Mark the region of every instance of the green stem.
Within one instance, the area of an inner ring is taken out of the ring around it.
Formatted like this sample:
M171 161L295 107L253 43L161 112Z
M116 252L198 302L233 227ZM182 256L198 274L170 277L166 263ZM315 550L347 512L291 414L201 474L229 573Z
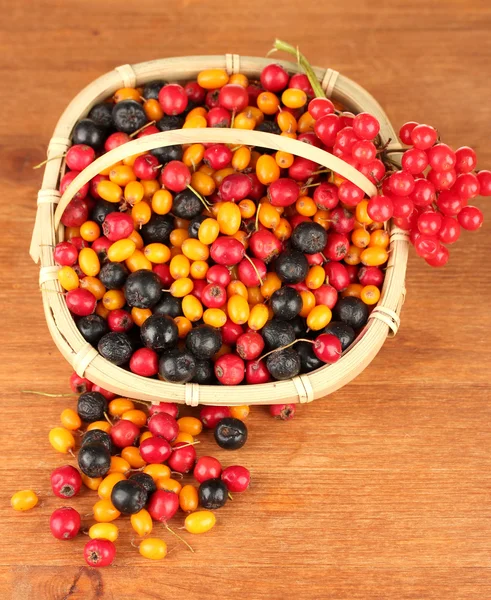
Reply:
M277 38L274 43L274 49L282 51L296 57L299 65L307 76L312 87L316 97L322 98L326 97L325 93L320 84L309 62L304 55L299 52L299 49Z

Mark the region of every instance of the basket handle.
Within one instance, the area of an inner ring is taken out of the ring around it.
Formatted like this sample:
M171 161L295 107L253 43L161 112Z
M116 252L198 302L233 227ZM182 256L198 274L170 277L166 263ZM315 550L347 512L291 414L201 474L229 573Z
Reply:
M283 151L308 159L336 172L356 185L371 197L377 193L376 186L365 176L343 160L321 149L297 140L275 134L249 130L213 128L191 129L170 130L169 131L142 137L122 145L112 150L98 158L81 172L68 187L61 198L56 209L53 225L57 228L65 208L80 188L103 170L108 168L119 161L129 156L161 147L176 145L196 143L214 143L237 144L252 146L260 146Z

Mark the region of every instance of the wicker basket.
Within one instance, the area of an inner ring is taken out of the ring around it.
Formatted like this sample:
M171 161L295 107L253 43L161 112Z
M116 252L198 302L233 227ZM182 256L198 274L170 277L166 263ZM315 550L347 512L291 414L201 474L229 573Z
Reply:
M70 145L71 132L77 121L87 115L92 106L106 98L122 87L134 87L158 78L173 81L192 79L203 69L222 68L231 73L240 72L257 79L262 68L271 62L267 59L227 55L174 58L122 66L92 82L71 102L60 119L49 145L42 187L38 195L38 206L30 253L35 262L40 262L40 285L48 328L59 350L80 376L85 376L93 382L120 395L151 402L170 401L195 406L199 404L220 405L265 404L307 402L330 394L349 382L365 369L378 352L389 334L396 334L400 321L399 316L405 293L404 285L408 251L408 234L392 226L390 232L390 256L380 301L371 314L368 323L353 344L336 363L288 380L259 385L234 387L169 384L159 380L140 377L105 360L80 334L61 294L62 289L57 279L58 266L53 261L53 246L64 238L64 230L60 218L67 204L82 185L102 170L129 155L168 145L192 143L219 143L255 145L284 151L313 160L350 180L371 196L377 192L375 186L357 170L333 155L307 144L281 136L260 132L235 129L190 129L169 131L137 139L103 155L86 168L72 183L61 198L57 188L65 167L61 157ZM315 68L315 73L327 95L340 102L354 112L367 111L375 115L381 124L380 135L384 144L397 137L386 115L376 101L356 83L332 70ZM299 67L293 63L278 61L291 73L299 72ZM394 140L389 147L396 150L402 147Z

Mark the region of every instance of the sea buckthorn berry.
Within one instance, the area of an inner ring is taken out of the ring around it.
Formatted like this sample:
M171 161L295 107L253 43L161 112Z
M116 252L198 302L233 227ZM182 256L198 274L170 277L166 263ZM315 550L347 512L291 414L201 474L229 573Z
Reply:
M281 216L278 212L275 207L268 203L265 202L260 204L258 208L259 212L258 218L260 223L265 227L269 229L275 229L280 224Z
M130 465L133 469L138 469L144 467L147 463L142 458L138 449L139 448L129 446L123 449L121 453L121 457L126 460L127 460Z
M124 197L127 203L131 205L137 204L143 199L144 195L144 190L143 186L140 182L136 181L130 181L126 186L124 190Z
M38 501L38 497L34 491L30 490L23 490L15 493L11 498L11 506L14 510L19 511L25 511L29 510L33 508L37 505Z
M131 310L131 316L135 324L139 327L141 327L147 318L148 318L152 315L152 311L149 309L141 309L134 306Z
M111 473L104 478L100 484L97 491L100 499L110 499L111 497L112 490L117 483L126 479L122 473Z
M114 93L113 98L114 103L118 103L125 100L132 100L141 103L141 95L137 89L128 87L124 87L119 89Z
M315 331L322 329L328 325L332 318L331 310L327 306L323 305L318 305L313 308L307 317L307 326L311 329Z
M206 128L207 126L207 120L204 116L198 115L194 115L186 120L182 127L183 129L190 128Z
M249 305L247 299L242 296L238 294L233 294L235 295L230 296L227 305L227 311L230 318L234 323L239 324L243 324L248 322L250 312ZM228 286L233 285L234 282ZM247 295L247 289L245 289L246 293Z
M291 154L287 152L281 151L277 151L274 156L275 156L275 160L278 166L285 169L289 168L293 163L294 159L294 155Z
M72 409L64 409L60 415L60 419L63 426L64 427L69 430L74 431L82 427L82 422L77 412Z
M108 408L110 416L114 416L121 417L125 413L135 408L133 401L127 398L117 398L109 402Z
M250 149L246 146L241 146L234 152L231 163L233 168L238 171L242 171L248 167L251 159L251 153Z
M306 197L300 197L296 202L295 206L297 211L299 215L311 217L315 215L317 211L317 207L313 199Z
M371 234L366 230L362 228L353 231L351 236L352 242L355 246L362 249L367 247L370 243L371 238Z
M258 286L248 287L248 301L251 306L251 307L263 302L265 300L264 299L262 295Z
M218 308L209 308L203 312L203 319L204 323L213 327L220 328L224 326L227 320L227 314L222 310Z
M183 298L182 305L182 310L185 316L189 321L194 322L199 321L203 314L203 308L201 303L194 295L188 295Z
M262 303L258 303L253 306L250 310L249 316L247 320L248 327L253 330L256 331L260 330L266 323L270 317L268 309L266 305ZM230 317L232 320L233 321L232 317Z
M178 328L178 334L180 339L184 339L192 328L192 323L188 317L182 316L177 316L174 320Z
M129 239L122 239L113 243L109 248L107 252L108 259L112 262L122 262L126 260L132 256L135 251L136 247L135 242Z
M281 111L277 116L277 122L282 132L287 132L291 133L296 131L297 127L297 122L293 114L286 111Z
M237 419L242 420L246 419L248 416L250 412L250 410L249 406L245 405L242 405L238 406L234 406L230 407L230 416Z
M170 235L170 242L172 246L180 248L185 240L189 238L189 233L187 228L177 228L172 231Z
M229 77L226 71L222 69L209 69L200 72L197 77L197 81L199 85L203 88L207 90L213 90L221 88L228 83Z
M208 262L204 260L198 260L192 262L190 268L190 275L192 279L199 280L204 280L206 276L209 266Z
M169 491L174 493L179 494L182 488L182 486L179 481L171 478L164 478L162 479L158 479L156 483L157 489Z
M257 123L253 115L252 111L247 110L237 114L233 122L233 127L239 129L251 130L255 129Z
M292 233L292 227L288 220L284 218L281 218L277 226L273 230L274 235L281 241L284 241L290 238Z
M239 209L240 213L242 219L247 219L253 217L256 211L256 207L255 203L251 200L247 199L243 199L237 205Z
M192 485L187 485L183 486L179 493L179 504L181 509L185 512L191 512L195 511L198 507L199 502L197 489Z
M118 537L119 533L119 529L115 524L111 523L96 523L89 528L88 534L91 539L101 539L108 540L112 542L116 541Z
M87 221L80 226L80 237L86 241L91 242L95 241L100 235L100 228L98 224L94 221Z
M346 297L350 297L361 298L363 287L361 284L357 283L350 283L341 293L341 297L345 298Z
M294 109L303 107L307 101L307 96L305 92L299 89L289 88L282 93L282 102L286 107Z
M171 474L170 468L166 465L162 464L148 464L144 467L143 472L151 476L155 483L160 479L170 478Z
M186 530L190 533L195 534L200 534L205 533L213 528L216 522L215 516L213 512L208 510L202 510L200 511L192 512L186 517L184 525Z
M204 144L192 144L184 151L182 160L186 166L191 167L195 170L199 165L203 159L205 150Z
M199 193L204 196L208 196L212 195L215 191L216 185L215 181L211 175L198 171L196 171L191 178L191 186Z
M79 265L81 269L85 275L95 277L99 273L100 269L100 264L99 259L96 252L91 248L83 248L79 254Z
M131 469L131 467L128 462L124 459L120 457L116 456L111 456L111 463L110 468L107 474L116 473L121 473L125 475L129 473Z
M99 486L103 479L102 477L92 478L91 478L87 476L83 473L81 473L81 477L84 484L87 488L93 491L97 491Z
M98 430L103 431L107 433L109 433L111 429L111 424L106 421L94 421L88 425L86 431Z
M280 102L276 94L266 91L260 94L257 98L257 105L261 112L267 115L273 115L277 113L280 106Z
M266 154L261 156L258 160L256 166L256 174L259 180L262 184L267 185L279 179L280 175L280 169L275 160L272 156Z
M141 443L147 439L153 437L153 435L151 432L147 431L143 433L142 433L139 440L139 443Z
M147 117L151 121L159 121L164 115L163 111L157 99L152 98L146 100L143 105L143 108Z
M358 247L354 245L350 245L346 254L344 258L344 262L348 265L356 265L360 264L361 260L361 256L363 249Z
M123 196L123 191L121 187L115 183L111 181L107 180L101 180L97 185L97 192L101 199L114 203L119 203Z
M144 198L152 198L153 196L161 187L159 183L156 179L151 179L153 180L142 180L141 183L143 185L144 191Z
M297 127L297 131L301 134L303 133L314 132L315 120L309 112L305 112L298 120Z
M159 243L151 243L144 248L143 252L146 258L151 262L155 264L160 264L168 262L170 259L170 249L165 244Z
M121 415L121 419L124 420L129 421L141 428L145 425L147 420L147 416L145 412L141 410L137 409L132 409L125 412Z
M94 504L93 508L94 520L100 523L106 523L111 522L118 518L121 514L113 505L110 499L102 499Z
M130 519L131 525L134 531L141 537L145 536L150 534L153 528L153 523L152 519L150 515L146 509L142 509L138 512L130 515Z
M193 436L188 433L184 432L180 432L175 439L171 444L173 446L182 442L184 443L191 444L195 441L193 437Z
M310 291L300 291L300 295L302 302L302 307L299 313L300 316L304 318L308 317L311 312L316 304L316 299L314 294Z
M133 168L127 165L122 164L113 166L109 172L109 180L119 186L124 187L129 183L136 180L136 176Z
M131 214L135 227L140 228L149 222L152 215L152 211L150 206L145 202L141 202L136 204L132 207Z
M79 286L79 278L76 271L71 267L67 266L63 266L58 272L57 276L60 283L63 288L68 291L77 289Z
M139 551L140 555L146 558L153 560L160 560L164 558L167 554L167 546L166 542L160 539L156 538L146 538L140 543L139 547Z
M189 274L190 268L190 263L189 258L181 254L182 255L177 255L172 258L169 265L170 269L170 274L174 279L187 278Z
M143 238L141 236L136 230L133 230L130 234L127 239L128 239L134 242L137 250L142 250L144 246Z
M217 220L221 233L225 235L234 235L239 230L241 223L241 219L242 219L239 207L232 202L224 202L220 208L217 215Z
M384 264L388 259L388 253L386 249L378 247L370 247L362 251L361 257L361 261L364 265L369 266L380 266Z
M370 305L374 305L379 301L380 297L380 292L379 288L373 285L368 285L362 288L360 297L365 304Z
M68 430L62 427L56 427L51 429L49 433L49 440L53 448L59 452L63 453L67 453L75 447L75 440L72 433Z
M108 290L104 295L102 300L104 307L111 311L112 310L121 309L126 304L126 300L124 294L121 290Z
M169 213L172 208L173 198L171 193L167 190L158 190L153 194L151 204L152 210L157 214L161 215L165 215Z
M202 431L202 424L200 420L194 417L183 417L177 420L179 427L179 431L187 433L193 436L199 435Z
M390 241L390 234L385 230L382 229L373 231L370 235L370 240L369 247L375 246L383 248L388 248ZM440 221L440 227L441 225L441 219Z
M106 290L106 289L102 283L99 279L95 277L88 276L82 278L79 283L81 288L87 290L98 300L102 299Z
M181 247L184 256L193 261L206 261L209 257L209 248L203 243L199 239L187 238L183 243Z

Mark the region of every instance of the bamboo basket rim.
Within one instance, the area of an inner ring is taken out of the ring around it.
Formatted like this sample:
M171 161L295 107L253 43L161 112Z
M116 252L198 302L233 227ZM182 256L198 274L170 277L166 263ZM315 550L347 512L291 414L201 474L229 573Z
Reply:
M397 333L405 291L404 285L408 251L408 234L390 223L390 253L381 297L367 324L338 362L288 380L256 385L235 386L229 390L224 386L207 386L190 383L183 385L138 376L107 361L80 334L61 294L62 289L56 276L60 267L54 264L53 246L64 237L64 228L59 222L65 206L83 184L104 168L131 154L161 146L197 142L241 143L279 149L310 159L339 173L360 187L370 196L377 192L375 186L358 171L334 155L299 141L263 132L229 129L183 129L146 136L132 141L101 156L75 178L62 196L57 189L64 162L61 156L69 146L71 132L77 121L85 116L93 105L103 100L121 87L132 87L159 78L177 81L195 77L199 71L209 68L224 68L229 73L241 72L248 76L256 77L264 66L273 62L281 64L291 73L300 72L299 66L290 62L229 54L224 56L202 56L170 58L119 67L95 80L80 92L66 108L57 125L49 145L42 187L38 195L38 206L30 251L33 261L41 263L40 285L48 328L59 350L78 374L113 392L148 402L171 401L195 406L199 404L220 405L304 403L332 393L356 377L375 357L388 335ZM313 68L327 95L340 101L356 113L365 110L377 116L381 125L380 137L392 150L402 150L394 130L382 108L367 91L351 80L330 69Z

